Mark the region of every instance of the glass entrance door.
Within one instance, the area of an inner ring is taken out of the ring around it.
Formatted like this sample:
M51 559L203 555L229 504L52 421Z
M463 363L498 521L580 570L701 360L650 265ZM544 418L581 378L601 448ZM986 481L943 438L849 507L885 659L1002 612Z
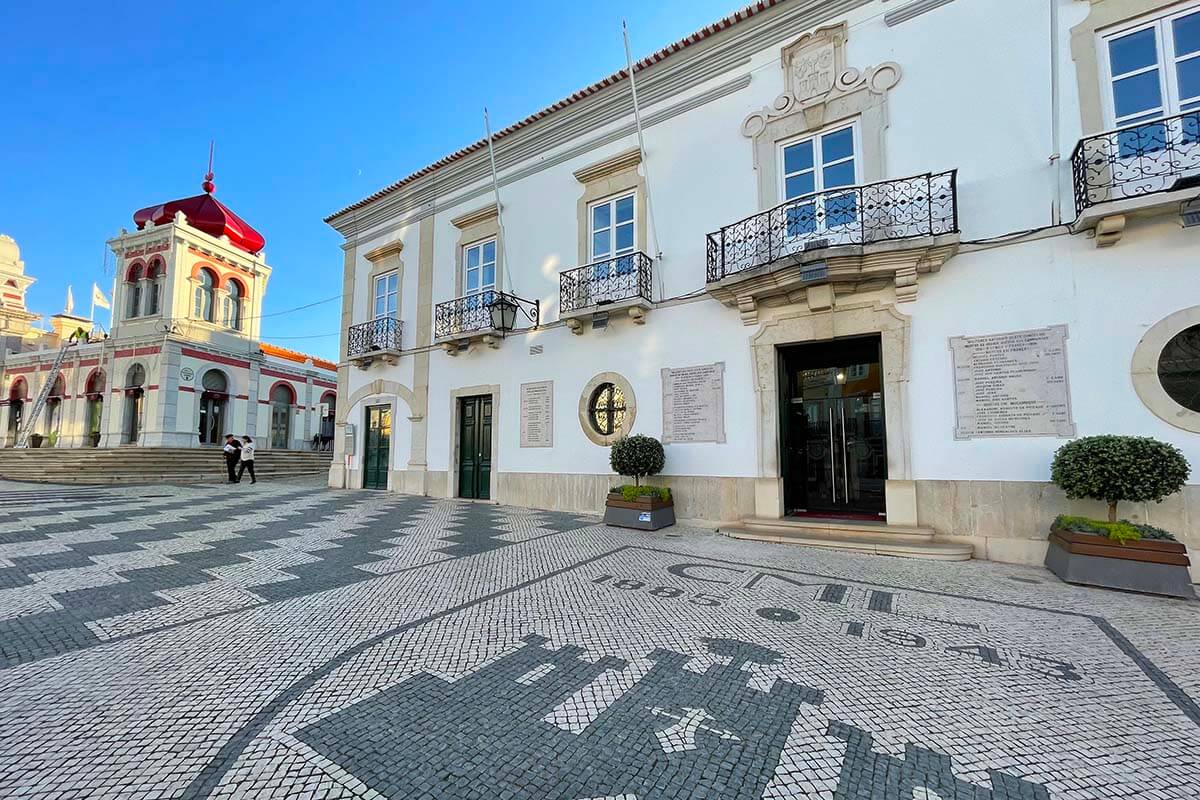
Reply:
M363 458L364 471L363 487L367 489L388 489L388 474L390 463L391 411L390 406L373 406L366 409L367 417Z
M201 444L217 445L223 443L225 408L226 403L224 398L204 393L201 398L199 421L199 440Z
M871 337L792 347L782 353L784 387L782 398L783 454L786 514L881 519L884 515L884 489L887 477L887 462L879 339Z

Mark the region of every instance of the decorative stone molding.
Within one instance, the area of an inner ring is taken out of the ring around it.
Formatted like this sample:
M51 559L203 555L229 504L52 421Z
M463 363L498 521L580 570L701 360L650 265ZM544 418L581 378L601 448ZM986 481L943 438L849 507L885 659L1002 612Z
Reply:
M576 267L589 263L590 228L588 214L589 205L599 200L632 191L635 195L635 248L644 250L648 247L646 195L645 179L640 172L641 154L639 149L634 148L576 171L574 175L583 186L584 190L577 202L578 259Z
M590 183L607 177L615 173L625 171L636 167L642 162L642 154L640 148L634 147L621 152L609 158L577 170L573 174L577 181L584 184Z
M1094 230L1096 246L1100 248L1115 246L1123 236L1126 225L1126 216L1122 214L1115 214L1098 219Z
M499 209L497 203L493 202L486 205L463 214L451 219L451 224L455 227L460 229L465 229L486 221L499 217Z
M954 0L917 0L884 13L884 23L889 27L893 27L949 3Z
M377 263L390 256L397 256L402 252L404 245L402 240L397 239L393 241L388 242L373 249L364 254L365 259L373 263Z
M1176 401L1164 390L1158 375L1158 362L1163 349L1171 339L1184 330L1200 324L1200 305L1175 312L1150 327L1136 346L1131 361L1131 372L1133 385L1139 397L1149 410L1162 420L1178 428L1200 434L1200 413L1187 408Z
M779 519L783 513L783 492L780 450L778 348L783 345L830 340L839 337L876 334L880 335L888 473L885 489L887 522L892 525L917 525L916 489L912 477L910 440L907 409L907 373L911 344L911 319L900 312L881 295L877 300L866 300L827 311L795 310L769 320L751 340L757 406L759 471L755 492L756 516Z
M785 92L777 97L771 106L749 115L741 125L742 134L753 140L755 167L758 173L760 210L778 205L778 143L787 139L824 128L835 122L859 117L863 150L860 161L866 183L879 180L885 175L883 135L887 126L886 95L901 80L901 68L896 62L887 62L862 70L846 66L844 52L848 29L844 22L808 33L782 49L781 61L785 82Z
M892 285L898 302L909 302L917 298L919 276L937 272L958 250L959 234L864 245L848 245L805 251L779 264L732 274L707 286L708 292L722 303L739 311L744 325L758 324L760 308L803 303L812 311L825 310L835 307L838 298ZM810 280L814 265L825 263L826 276L817 281Z
M621 375L614 372L602 372L592 378L585 386L581 394L578 406L578 419L583 432L592 443L602 446L610 446L619 439L631 433L635 422L637 407L636 397L632 385ZM589 418L588 408L593 393L604 383L611 383L622 391L625 399L626 409L624 420L619 429L607 436L599 433L594 429Z

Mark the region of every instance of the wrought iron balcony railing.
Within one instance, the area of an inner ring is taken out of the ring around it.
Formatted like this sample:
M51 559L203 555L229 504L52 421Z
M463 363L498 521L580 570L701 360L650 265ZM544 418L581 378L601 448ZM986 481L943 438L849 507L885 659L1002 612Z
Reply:
M727 226L707 236L707 280L711 283L730 275L772 263L786 256L797 254L807 248L872 243L936 236L958 232L956 189L957 170L862 185L837 188L792 199L776 207Z
M435 337L440 338L468 334L473 332L492 329L491 306L498 293L493 290L487 290L437 304L435 308Z
M1079 214L1098 204L1174 190L1200 186L1200 110L1143 123L1081 139L1074 149L1071 159L1076 210Z
M652 283L652 259L644 253L639 251L589 264L560 273L560 312L567 313L590 307L639 298L651 301Z
M386 350L401 351L402 322L394 318L381 318L351 326L348 331L347 346L347 357L353 357L367 355L371 353Z

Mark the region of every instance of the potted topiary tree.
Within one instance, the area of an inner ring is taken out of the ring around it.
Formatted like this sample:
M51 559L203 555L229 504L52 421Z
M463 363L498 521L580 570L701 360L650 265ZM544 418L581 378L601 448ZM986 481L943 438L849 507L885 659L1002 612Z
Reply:
M641 479L659 473L664 466L665 456L662 444L655 438L643 435L623 437L611 446L610 465L615 473L634 478L634 484L613 487L607 498L604 522L609 525L646 530L656 530L675 524L673 500L670 490L664 487L641 485Z
M1122 502L1158 502L1183 488L1191 469L1178 448L1151 438L1110 435L1086 437L1067 443L1056 452L1051 469L1052 480L1072 499L1098 499L1108 504L1107 520L1061 515L1053 522L1045 564L1055 575L1068 582L1191 598L1195 596L1189 575L1187 549L1168 532L1155 527L1118 519L1118 505Z

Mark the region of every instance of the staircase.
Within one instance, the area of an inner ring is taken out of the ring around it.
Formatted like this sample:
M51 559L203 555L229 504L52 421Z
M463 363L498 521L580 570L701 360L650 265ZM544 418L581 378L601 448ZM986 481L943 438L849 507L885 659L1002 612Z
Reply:
M19 481L82 484L209 483L227 481L224 457L220 448L155 448L121 447L117 448L49 448L0 450L0 478ZM326 452L271 450L258 450L255 459L256 474L260 481L310 476L327 476L333 454Z
M722 533L732 538L818 547L869 554L944 561L964 561L972 558L974 548L970 545L938 540L933 528L899 526L876 523L826 519L792 518L777 519L747 518L740 522L722 526Z

